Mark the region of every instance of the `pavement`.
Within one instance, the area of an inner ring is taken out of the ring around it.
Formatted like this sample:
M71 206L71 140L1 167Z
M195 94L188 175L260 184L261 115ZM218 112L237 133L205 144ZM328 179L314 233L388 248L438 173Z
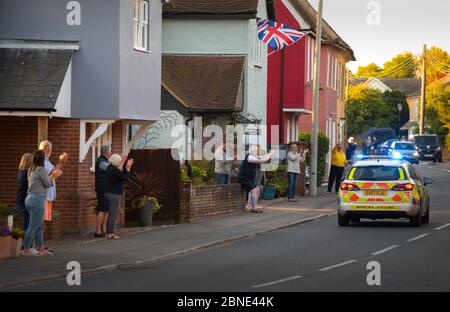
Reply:
M65 280L67 273L67 264L71 261L78 261L81 266L83 276L96 273L104 273L150 263L154 263L229 244L320 219L335 214L336 202L336 196L327 194L322 186L317 197L298 197L299 203L288 203L285 198L272 201L261 201L260 206L264 211L263 215L245 212L236 214L202 218L186 224L138 229L129 229L121 233L123 239L117 240L96 239L77 235L68 235L61 241L48 241L47 245L56 251L54 256L38 257L22 257L2 262L0 266L0 290L37 285L54 281L60 283Z

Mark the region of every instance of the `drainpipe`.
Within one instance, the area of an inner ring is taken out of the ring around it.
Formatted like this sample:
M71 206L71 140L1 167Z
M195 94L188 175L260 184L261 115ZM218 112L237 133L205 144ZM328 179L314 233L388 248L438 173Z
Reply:
M193 121L193 114L194 113L190 112L190 117L186 119L185 123L186 129L186 133L185 138L186 142L185 146L186 146L185 154L185 158L184 162L186 167L187 167L187 174L189 178L192 178L192 169L188 162L188 153L189 139L188 134L189 132L187 131L189 127L189 122Z

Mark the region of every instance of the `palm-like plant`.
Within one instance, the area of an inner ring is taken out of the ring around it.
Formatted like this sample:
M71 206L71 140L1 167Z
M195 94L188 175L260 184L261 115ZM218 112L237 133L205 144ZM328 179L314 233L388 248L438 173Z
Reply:
M161 207L158 202L157 198L162 192L158 185L158 181L151 173L147 172L142 173L138 172L134 172L131 176L126 187L126 190L129 195L131 199L131 208L134 209L143 207L147 201L151 201L153 204L153 210L156 211L160 209Z

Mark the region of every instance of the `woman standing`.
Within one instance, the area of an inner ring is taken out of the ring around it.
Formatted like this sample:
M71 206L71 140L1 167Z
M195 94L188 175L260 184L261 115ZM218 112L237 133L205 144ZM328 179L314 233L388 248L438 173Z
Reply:
M273 152L271 152L264 156L258 156L259 150L259 146L253 145L249 147L249 152L246 156L244 161L242 162L238 176L238 181L241 185L244 190L249 193L250 198L251 202L251 212L256 213L262 213L263 211L257 208L257 204L259 197L260 189L255 182L258 169L262 163L266 163L271 159Z
M22 220L23 230L26 231L28 227L30 217L28 211L25 207L25 200L27 195L28 189L28 173L33 163L33 155L29 153L25 153L22 157L19 165L18 180L18 190L16 196L16 208L22 212Z
M345 167L349 162L346 158L345 154L342 150L342 144L339 143L333 148L332 153L331 166L328 183L328 193L331 193L332 187L335 181L335 193L337 194L339 190L340 185L344 171Z
M108 216L106 228L106 238L111 239L119 239L120 237L114 234L115 223L120 211L120 204L123 191L123 183L129 179L131 168L134 162L134 159L129 159L126 163L125 171L123 168L125 157L123 158L117 154L113 154L108 160L110 164L106 170L105 196L108 206Z
M52 254L53 253L45 249L44 244L43 232L45 207L44 202L47 196L47 189L53 186L55 181L62 173L62 171L58 169L53 170L53 171L49 177L44 166L45 160L45 155L43 151L39 150L33 154L33 166L30 171L28 182L28 194L25 200L25 207L28 211L30 215L29 225L26 232L23 245L24 245L24 249L23 254L27 256L31 256ZM34 239L36 249L31 248Z
M299 152L298 144L292 143L290 147L290 151L287 155L288 165L287 169L288 181L288 202L298 202L295 199L295 194L297 186L298 178L300 174L300 162L304 162L306 159L306 153L308 152L307 148L305 151L303 148Z

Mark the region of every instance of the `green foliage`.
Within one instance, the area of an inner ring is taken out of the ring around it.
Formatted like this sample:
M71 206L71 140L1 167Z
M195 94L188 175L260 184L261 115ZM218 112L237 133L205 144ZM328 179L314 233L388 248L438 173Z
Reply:
M378 65L374 63L371 63L366 66L360 66L357 71L355 75L355 77L359 78L363 78L376 77L377 74L382 71L382 67L381 69Z
M350 88L349 97L346 104L347 128L349 133L359 134L365 132L372 127L379 128L389 126L398 127L398 112L395 104L386 101L386 99L383 94L379 91L371 89L363 85L359 85ZM391 98L391 93L386 96Z
M330 150L330 141L328 137L319 131L318 136L318 160L317 167L318 165L317 172L317 185L320 186L324 178L326 170L326 165L327 155ZM311 134L308 132L301 132L299 135L299 142L306 142L309 150L311 151ZM310 164L310 153L307 154L306 164L309 166Z
M435 82L427 86L427 106L432 108L436 111L438 120L449 129L450 126L450 85L445 86L445 85L439 82Z
M274 187L276 190L275 196L278 197L285 197L287 194L288 184L286 176L287 169L287 165L279 165L276 171L270 171L266 172L266 176L265 185L268 187Z
M21 228L13 228L11 232L11 236L15 239L17 240L21 238L24 238L25 234L25 230L24 232Z
M416 77L416 73L418 68L418 63L414 55L410 52L405 52L395 56L388 62L384 63L384 67L382 73L381 73L383 77L392 78L412 78Z
M391 109L396 111L397 113L395 121L391 124L386 124L385 127L390 127L394 129L397 129L399 125L398 120L398 109L397 105L400 104L402 105L402 110L400 114L400 127L409 121L409 105L408 105L405 93L397 90L387 91L383 93L383 97L385 102L391 107Z
M185 170L181 169L180 172L180 178L181 182L187 182L191 181L191 180L187 174Z
M448 68L450 68L450 54L446 51L438 47L434 46L427 50L428 54L427 63L427 86L446 76L446 71L448 74Z
M16 216L20 214L20 212L18 209L14 208L10 208L8 207L4 204L0 202L0 216L7 217L10 215Z
M200 177L204 178L208 176L208 172L207 169L201 167L196 165L192 165L191 167L192 173L192 177Z
M162 206L160 205L158 201L155 197L147 196L141 196L143 197L139 197L132 200L131 205L131 209L133 210L137 209L141 209L145 206L147 202L150 202L151 203L153 208L153 212L156 212L160 210Z

